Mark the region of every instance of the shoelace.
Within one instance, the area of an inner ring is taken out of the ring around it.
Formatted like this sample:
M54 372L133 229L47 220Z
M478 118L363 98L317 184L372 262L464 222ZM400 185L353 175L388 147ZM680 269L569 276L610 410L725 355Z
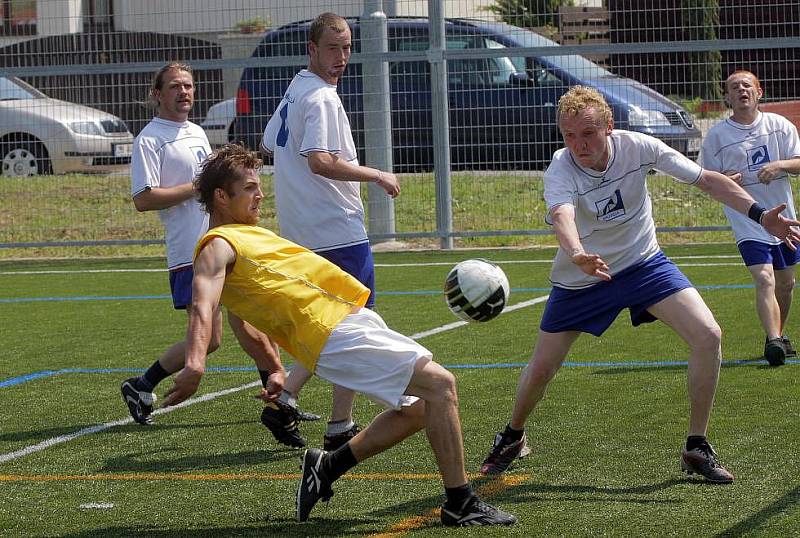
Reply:
M720 466L716 460L717 455L713 448L713 446L708 443L703 443L697 448L700 450L706 455L709 466L713 468Z

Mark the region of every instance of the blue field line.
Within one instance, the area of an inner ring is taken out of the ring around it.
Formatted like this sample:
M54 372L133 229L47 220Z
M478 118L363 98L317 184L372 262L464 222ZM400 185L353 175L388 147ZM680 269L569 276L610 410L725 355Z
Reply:
M150 300L154 299L163 300L171 299L171 295L128 295L126 296L86 296L64 297L40 297L0 298L0 303L54 302L87 301L112 301L135 300ZM440 290L419 290L417 291L378 291L376 296L421 296L440 295L444 292ZM700 285L695 287L701 290L738 289L752 289L754 284L748 284L732 285L728 284L726 285ZM518 293L533 292L542 293L551 291L550 287L543 288L535 287L530 288L511 288L512 293Z
M22 384L38 379L67 374L145 373L145 369L141 368L66 368L57 370L47 370L26 374L0 381L0 388L4 388ZM688 365L688 361L620 361L616 362L608 361L565 361L561 366L579 368L651 368L680 366L684 367ZM467 364L458 364L444 365L447 369L456 370L479 369L518 368L526 366L527 362L513 362L509 363ZM206 372L256 372L257 368L250 366L244 367L207 367ZM722 360L722 366L729 366L759 364L767 364L765 360L740 359ZM800 360L786 360L786 364L800 364Z

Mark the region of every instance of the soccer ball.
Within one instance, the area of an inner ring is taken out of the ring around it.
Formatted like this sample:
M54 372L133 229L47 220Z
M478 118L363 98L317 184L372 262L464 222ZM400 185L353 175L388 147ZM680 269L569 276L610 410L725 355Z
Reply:
M508 301L510 290L508 279L500 267L484 259L467 259L455 265L446 278L444 289L445 299L450 310L457 316L468 321L478 321L483 322L491 320L500 314Z

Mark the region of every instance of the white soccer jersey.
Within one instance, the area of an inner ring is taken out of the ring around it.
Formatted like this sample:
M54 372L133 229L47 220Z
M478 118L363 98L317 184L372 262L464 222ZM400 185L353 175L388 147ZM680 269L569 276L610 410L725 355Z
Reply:
M265 129L262 145L274 155L274 178L276 207L281 235L312 250L321 251L360 244L368 240L364 220L364 211L361 199L359 182L332 180L311 172L306 157L311 152L319 151L328 152L354 164L358 164L355 146L348 119L334 85L330 85L313 73L304 69L294 77L276 111L270 119Z
M710 129L704 140L701 155L701 162L704 168L721 172L738 172L742 174L742 186L755 200L768 209L785 202L787 206L782 215L793 220L796 216L791 185L788 175L784 173L767 185L760 182L757 177L758 170L769 162L800 157L800 142L796 128L785 117L771 113L759 113L755 121L749 125L740 124L729 118L718 123ZM737 243L750 240L771 244L780 244L781 240L771 235L761 226L746 216L725 206L724 211L731 225Z
M202 162L212 151L202 127L190 122L179 123L154 117L134 140L131 168L131 192L134 197L146 189L172 187L193 181ZM208 228L208 215L193 197L176 205L159 211L159 217L165 228L165 238L167 249L167 263L170 270L192 265L195 244Z
M652 214L652 205L646 183L647 172L654 168L672 176L681 182L690 184L698 181L702 171L700 166L657 139L640 133L614 129L608 139L610 155L607 170L600 172L582 167L575 161L567 148L556 151L544 177L544 193L548 211L563 204L574 205L577 231L586 252L600 255L609 266L612 275L649 258L659 251ZM550 278L554 285L570 289L584 288L598 283L599 279L583 273L577 265L573 264L569 255L559 248L553 263Z

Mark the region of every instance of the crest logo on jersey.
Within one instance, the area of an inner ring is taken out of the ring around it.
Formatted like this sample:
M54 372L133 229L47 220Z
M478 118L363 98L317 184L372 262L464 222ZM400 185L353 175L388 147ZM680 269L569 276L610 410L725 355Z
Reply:
M198 164L204 161L208 155L206 149L202 146L191 146L191 150L195 157Z
M625 215L625 209L619 188L611 196L595 202L598 220L605 221L610 221Z
M747 149L748 171L757 171L766 164L770 162L770 158L767 146L763 145Z

